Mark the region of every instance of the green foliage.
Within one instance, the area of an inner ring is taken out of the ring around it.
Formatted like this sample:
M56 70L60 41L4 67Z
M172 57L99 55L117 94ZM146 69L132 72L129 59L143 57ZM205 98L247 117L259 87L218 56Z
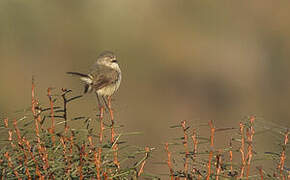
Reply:
M60 94L52 95L48 88L49 106L41 105L34 96L34 84L32 90L32 107L15 113L11 116L18 117L11 121L6 118L2 119L0 130L1 135L0 140L1 145L0 154L0 179L35 179L39 178L60 179L149 179L159 179L163 177L174 179L230 179L276 179L289 177L289 171L287 164L286 157L289 153L288 142L288 129L267 123L254 116L246 117L240 124L240 128L230 127L215 127L213 122L209 122L209 132L207 125L200 125L198 130L192 129L183 121L178 125L170 126L175 131L183 132L183 136L174 138L171 143L165 143L165 148L142 148L129 144L123 140L124 137L140 134L139 132L115 133L116 129L121 130L114 124L113 115L110 116L111 108L102 113L104 109L100 108L100 113L95 117L78 116L68 119L68 109L67 104L76 100L82 96L71 97L72 90L62 89ZM170 173L155 175L144 171L144 167L149 164L148 160L152 158L151 154L153 150L168 156L160 163L164 167L168 166ZM255 147L259 144L254 137L266 133L270 133L277 138L277 152L266 151L260 152L255 151ZM230 137L225 138L230 142L228 146L221 148L219 144L215 144L215 139L222 133L231 133ZM70 123L75 121L84 122L83 128L70 128ZM272 161L272 168L264 168L260 165L266 161ZM197 132L206 127L209 135L203 136ZM111 118L111 124L104 122L104 115Z
M22 118L13 121L13 127L10 120L6 119L2 119L1 132L3 135L1 140L0 163L0 177L6 179L30 179L43 178L66 179L130 179L135 179L142 175L145 177L149 175L142 174L143 166L141 170L142 163L144 166L150 154L153 149L147 148L141 148L128 144L121 139L125 136L140 134L137 132L115 134L114 141L110 141L109 138L97 132L92 126L100 122L100 116L94 117L74 117L68 120L67 113L67 104L81 97L82 96L69 97L71 90L62 89L61 95L52 95L49 88L48 96L50 100L50 107L44 107L37 101L35 97L32 97L32 102L31 113L25 110ZM80 129L74 129L69 127L69 122L81 120L84 124L84 128ZM105 125L104 130L106 132L115 128L111 125ZM100 136L104 136L104 140L98 142Z

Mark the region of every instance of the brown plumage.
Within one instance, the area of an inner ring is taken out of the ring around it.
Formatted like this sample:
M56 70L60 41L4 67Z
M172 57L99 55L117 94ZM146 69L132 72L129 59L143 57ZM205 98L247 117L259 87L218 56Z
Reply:
M121 71L117 62L116 57L113 52L108 51L104 51L106 52L101 53L93 65L92 65L88 74L78 73L80 72L67 72L67 74L70 74L80 76L80 78L85 84L84 89L84 93L90 92L94 91L97 95L97 97L100 96L104 98L105 97L109 97L113 95L117 90L119 87L121 80Z

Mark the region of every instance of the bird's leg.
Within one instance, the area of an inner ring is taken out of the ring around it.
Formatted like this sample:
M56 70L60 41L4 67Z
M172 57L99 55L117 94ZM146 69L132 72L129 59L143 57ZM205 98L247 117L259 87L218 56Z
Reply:
M110 109L106 99L103 95L102 98L107 110L110 111Z
M98 104L98 108L101 108L102 105L98 94L96 93L97 100Z
M101 111L99 112L102 112L103 106L103 104L102 104L98 94L96 93L95 93L97 98L98 106L99 110ZM102 114L98 115L99 116Z
M111 96L108 96L108 107L110 115L110 116L112 123L113 126L114 122L114 117L112 108L111 103L111 99L112 101Z

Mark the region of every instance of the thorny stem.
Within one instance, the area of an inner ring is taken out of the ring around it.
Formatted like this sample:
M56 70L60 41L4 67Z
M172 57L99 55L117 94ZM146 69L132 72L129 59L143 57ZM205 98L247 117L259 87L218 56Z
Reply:
M32 93L31 91L32 97L32 111L35 122L35 130L37 138L37 147L39 151L40 156L42 160L45 164L43 165L43 169L45 170L49 168L48 159L48 155L46 151L46 148L42 145L41 144L40 136L39 131L39 124L41 120L40 114L41 113L36 110L39 108L35 107L39 104L38 103L35 97L35 90L34 79L32 79ZM44 177L40 174L39 169L37 169L36 174L39 174L39 177L41 178Z
M188 171L188 158L189 154L188 145L188 136L186 132L187 128L186 127L186 122L185 120L181 122L181 124L183 131L184 135L184 139L183 143L185 150L185 155L184 170L184 174L187 175ZM187 179L186 177L185 179Z
M103 141L103 137L104 125L103 121L104 115L104 107L102 107L104 106L100 107L100 119L99 117L100 123L100 134L99 139L101 145Z
M213 148L214 144L214 139L215 127L213 125L213 121L211 121L209 122L210 130L210 135L211 133L210 138L211 144L211 148Z
M66 162L66 168L65 172L67 176L68 175L70 174L71 165L70 158L67 152L67 145L66 140L70 140L66 137L62 136L60 137L60 141L63 147L63 156Z
M98 152L96 151L94 151L94 163L96 168L97 174L97 179L100 179L99 165L98 158Z
M27 147L27 151L29 152L32 159L34 161L36 170L35 169L36 175L38 175L40 177L42 176L39 170L39 168L38 163L33 154L33 151L31 150L32 148L29 141L24 137L23 136L22 140L26 146Z
M102 105L100 108L100 114L99 118L100 122L100 130L99 137L100 147L98 149L98 154L94 156L96 157L94 158L98 159L95 161L96 165L97 173L97 179L100 180L101 180L101 160L102 148L103 136L104 126L103 122L104 112L104 108Z
M83 144L80 149L80 153L79 157L80 155L80 160L78 168L79 174L79 179L82 180L84 178L83 175L82 171L83 167L83 156L85 156L85 144Z
M221 157L221 152L220 150L217 156L216 157L216 161L217 159L216 164L216 180L219 180L219 175L221 171L221 160L222 162Z
M211 149L209 155L208 165L208 169L207 178L205 179L209 180L210 179L211 171L211 162L213 155L214 139L214 137L215 129L212 121L209 122L210 130L210 135L211 133L210 137L211 145Z
M32 97L31 95L32 100L32 104L31 108L35 122L35 130L37 138L38 145L40 142L39 126L40 118L41 120L40 115L37 111L36 113L36 106L38 103L35 97L35 87L34 80L32 77L32 93L31 91Z
M8 152L7 151L4 155L6 158L8 162L8 166L12 169L15 175L18 180L21 180L21 178L20 178L18 173L14 168L14 166L12 162L11 157L10 157Z
M18 139L18 143L22 148L22 140L19 128L17 126L17 122L15 118L13 122L14 128Z
M35 91L34 78L32 78L32 90L31 94L32 100L32 104L31 109L34 117L36 120L36 116L37 114L35 109L37 108L35 108L36 104L35 95Z
M169 145L167 142L165 145L165 149L167 153L168 161L167 159L168 168L169 166L171 180L175 179L174 178L174 174L172 173L174 173L171 161L171 152L169 150Z
M87 139L88 138L90 148L90 152L92 152L94 148L93 145L92 135L88 135Z
M31 177L28 166L28 156L27 152L24 147L24 143L23 145L24 142L22 138L21 137L20 131L17 125L17 121L18 120L14 119L13 123L16 135L17 135L18 144L20 148L24 155L24 164L26 168L25 169L25 174L27 175L28 179L31 179ZM22 165L22 163L23 162L19 161L20 165Z
M12 148L15 148L16 147L13 142L13 137L12 139L13 135L13 132L10 128L8 131L8 136L9 134L8 140L10 143Z
M284 135L284 140L282 148L282 151L280 157L280 161L278 165L278 168L277 168L280 172L280 176L282 176L282 174L284 167L286 156L286 147L289 139L288 138L289 134L289 130L287 130Z
M241 143L240 151L241 153L241 162L242 160L241 164L242 162L241 170L239 178L242 178L244 174L244 170L246 163L245 158L244 145L245 141L244 136L244 126L242 122L240 122L240 127Z
M253 136L255 132L253 127L254 119L255 121L255 116L251 116L250 119L250 127L247 131L248 144L247 153L246 160L247 158L247 173L246 175L247 179L249 178L250 168L250 166L253 154L252 152L253 146L252 147L253 141Z
M4 124L5 128L8 128L8 118L5 118L4 120Z
M232 165L233 157L232 145L232 141L230 138L230 149L229 153L230 165L230 171L232 174L233 170L233 163Z
M111 123L111 142L113 145L112 150L113 148L114 159L114 163L118 168L119 170L120 168L120 164L118 160L118 143L113 142L115 141L115 133L114 126L115 122L114 120L114 116L111 103L111 96L109 96L108 99L108 106L110 115Z
M197 146L198 142L197 135L195 129L193 129L193 133L192 137L193 143L194 148L193 149L194 156L196 156L197 152Z
M209 180L210 179L211 171L211 162L213 155L213 151L211 150L209 154L208 167L207 177L206 180Z
M259 169L259 175L260 173L261 180L263 180L263 172L262 167L257 167L258 171Z

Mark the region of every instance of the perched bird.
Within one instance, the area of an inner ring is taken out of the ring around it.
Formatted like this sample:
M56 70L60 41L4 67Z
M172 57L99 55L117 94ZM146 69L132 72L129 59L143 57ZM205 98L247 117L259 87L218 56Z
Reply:
M94 91L96 93L99 105L101 105L100 98L98 97L102 97L104 102L106 103L106 98L111 98L112 95L116 92L120 85L121 81L121 70L118 64L118 62L116 56L113 52L107 51L103 51L98 57L94 64L92 65L88 74L85 74L77 72L67 72L67 74L70 74L79 76L81 80L85 83L84 88L84 93L89 93Z

